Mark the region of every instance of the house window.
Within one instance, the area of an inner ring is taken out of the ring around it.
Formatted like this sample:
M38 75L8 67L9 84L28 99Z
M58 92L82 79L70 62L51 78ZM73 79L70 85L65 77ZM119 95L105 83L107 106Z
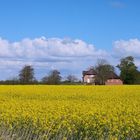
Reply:
M90 79L88 77L87 82L88 83L90 83Z

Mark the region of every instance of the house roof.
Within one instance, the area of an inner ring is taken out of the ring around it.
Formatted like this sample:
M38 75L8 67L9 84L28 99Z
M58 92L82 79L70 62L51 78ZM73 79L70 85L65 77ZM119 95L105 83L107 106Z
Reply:
M96 71L93 69L91 69L87 71L83 71L83 76L88 75L96 75Z
M112 71L108 77L108 79L120 79L120 77L115 73L113 72Z
M95 70L93 69L89 69L91 70L83 71L83 76L88 75L96 75L97 74ZM108 77L108 79L120 79L120 78L116 73L112 72L111 72Z

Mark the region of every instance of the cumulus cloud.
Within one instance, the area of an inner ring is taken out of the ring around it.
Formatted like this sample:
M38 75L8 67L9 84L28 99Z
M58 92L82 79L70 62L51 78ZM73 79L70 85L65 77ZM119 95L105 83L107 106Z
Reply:
M140 40L136 39L131 39L129 40L123 40L115 41L114 44L114 50L115 50L117 54L122 55L128 56L126 55L131 55L135 57L140 57Z
M42 38L28 39L28 38L18 42L10 42L1 38L0 39L0 49L1 49L0 53L0 57L22 58L34 59L47 58L51 59L61 57L80 57L89 56L106 55L106 52L101 50L96 50L93 44L88 44L85 42L81 40L77 39L73 40L69 39L51 38L47 39L44 37L40 37Z
M74 40L67 38L61 39L63 38L50 38L40 37L34 39L26 38L20 41L15 42L11 42L5 39L0 38L0 64L1 62L0 68L4 68L13 69L13 67L18 69L22 67L23 65L28 64L35 66L37 68L43 68L54 69L52 68L72 70L80 71L89 64L89 60L93 61L100 57L105 57L108 55L106 51L97 49L95 47L93 44L89 44L79 39L74 39Z
M52 38L38 37L40 38L29 39L31 38L26 38L20 41L15 42L11 42L5 39L0 38L0 73L3 73L0 78L0 79L4 79L9 77L13 75L13 76L18 74L19 70L25 65L31 65L35 68L37 76L37 78L39 78L43 76L49 71L52 69L57 69L65 73L70 74L75 74L79 76L80 79L81 75L81 71L95 64L97 59L102 58L109 60L109 62L115 66L115 65L119 63L120 58L130 55L134 57L137 66L140 67L140 40L138 39L122 40L118 40L113 43L113 51L109 52L104 51L106 50L97 49L93 44L89 44L84 41L79 39L59 38Z
M130 39L128 40L120 40L116 41L113 43L114 49L114 56L118 57L119 58L125 57L128 56L133 56L135 59L136 65L139 66L140 66L140 40L138 39Z

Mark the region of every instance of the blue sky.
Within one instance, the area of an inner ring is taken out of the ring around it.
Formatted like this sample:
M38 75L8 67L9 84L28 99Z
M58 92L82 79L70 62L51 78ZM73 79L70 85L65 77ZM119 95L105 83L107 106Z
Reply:
M3 73L0 77L0 79L4 79L11 78L17 75L22 66L26 64L32 64L36 69L36 75L39 79L50 70L57 68L62 72L62 75L70 74L74 74L80 77L83 69L95 64L95 61L99 58L105 58L112 64L116 65L120 58L127 55L132 55L135 57L137 66L140 67L140 16L140 1L138 0L68 0L0 0L0 38L1 36L0 45L0 72Z

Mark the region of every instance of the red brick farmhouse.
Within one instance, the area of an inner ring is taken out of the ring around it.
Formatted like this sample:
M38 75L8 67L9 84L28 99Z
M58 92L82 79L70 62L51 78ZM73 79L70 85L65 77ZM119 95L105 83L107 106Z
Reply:
M96 83L96 75L97 75L95 70L93 69L89 69L91 70L83 71L82 75L83 73L83 77L82 77L84 85L85 84L90 84L95 85ZM113 73L111 73L108 78L106 82L105 81L105 85L123 85L123 82L122 81L117 74Z
M105 85L123 85L123 83L121 79L120 80L119 76L114 73L111 73L109 77L108 78L108 79L105 83Z
M94 69L91 69L87 71L83 71L83 83L86 84L94 84L95 86L95 81L96 73Z

